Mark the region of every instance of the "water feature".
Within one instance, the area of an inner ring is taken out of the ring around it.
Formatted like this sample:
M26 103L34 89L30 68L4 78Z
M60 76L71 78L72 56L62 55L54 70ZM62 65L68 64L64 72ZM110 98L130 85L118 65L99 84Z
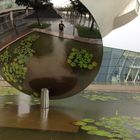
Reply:
M140 118L139 106L140 108L139 94L117 93L99 93L91 91L84 91L84 93L76 95L72 97L67 98L58 100L54 100L50 102L50 112L41 112L40 109L40 104L39 106L40 101L27 95L22 94L16 95L10 95L0 96L0 127L1 125L0 132L1 134L0 139L5 140L10 140L12 136L13 140L21 139L19 140L25 139L36 140L40 139L45 140L45 139L50 140L92 140L107 140L110 138L100 136L87 134L86 131L81 130L80 127L73 125L73 122L89 118L93 119L96 121L102 120L106 118L112 123L112 119L116 116L116 112L120 117L118 120L122 119L121 122L126 120L126 126L128 126L131 122L131 121L127 122L128 117L135 119L135 121L132 121L133 124L131 127L126 127L124 131L127 132L132 132L132 137L128 140L140 140L137 136L140 127L138 122ZM89 98L85 98L85 95L100 97L95 99L94 101ZM125 120L120 116L125 116ZM48 118L45 117L46 114L48 114ZM132 130L133 126L136 128Z

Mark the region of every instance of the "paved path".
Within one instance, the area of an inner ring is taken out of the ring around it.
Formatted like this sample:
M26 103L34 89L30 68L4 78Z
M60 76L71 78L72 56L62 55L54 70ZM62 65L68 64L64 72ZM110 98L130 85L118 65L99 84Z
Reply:
M98 44L102 45L102 39L95 39L85 38L81 37L83 38L76 36L76 37L72 35L66 34L65 34L62 36L60 36L59 32L51 31L50 31L46 29L34 29L34 31L36 31L48 34L59 37L62 37L67 39L71 39L83 42L93 44Z
M121 92L126 93L140 93L140 86L138 85L112 85L98 84L92 84L90 85L85 89L90 90L98 92L110 92L123 93Z

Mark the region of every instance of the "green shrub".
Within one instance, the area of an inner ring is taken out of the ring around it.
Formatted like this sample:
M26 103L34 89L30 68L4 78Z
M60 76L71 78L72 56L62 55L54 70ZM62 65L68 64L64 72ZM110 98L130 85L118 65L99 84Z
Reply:
M76 68L87 69L91 70L97 66L97 64L94 60L93 62L93 54L88 51L84 49L79 50L75 48L74 47L71 51L71 52L68 57L67 62L71 67Z
M78 34L80 37L91 38L101 38L101 35L99 30L97 29L90 30L90 28L88 27L80 26L75 27L77 28Z
M32 48L33 43L39 38L39 35L33 34L32 34L28 36L24 39L22 40L17 44L19 45L12 48L10 48L10 47L3 51L4 52L0 54L0 60L2 67L2 73L7 81L17 84L17 83L22 84L25 79L27 71L27 69L26 64L30 57L33 55L34 51ZM19 87L21 87L20 85Z
M52 24L42 23L40 26L38 23L34 23L29 26L27 27L32 28L36 28L43 29L47 28Z

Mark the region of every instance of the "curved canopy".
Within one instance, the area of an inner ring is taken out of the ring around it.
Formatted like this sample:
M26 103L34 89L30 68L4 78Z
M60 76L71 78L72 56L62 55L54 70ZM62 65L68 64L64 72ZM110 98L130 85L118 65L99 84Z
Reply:
M139 16L129 23L115 30L114 30L109 34L107 36L103 38L103 45L107 47L116 48L120 49L133 51L138 52L140 52L140 35L139 37L140 33L140 14Z
M133 7L131 7L134 11L135 10L137 5L136 4L136 0L80 0L88 9L91 12L95 19L100 29L100 31L103 37L113 30L114 28L114 23L115 19L121 15L122 13L125 14L130 11L130 5ZM128 18L130 18L130 15L129 15L125 17L125 21ZM134 13L134 18L136 17ZM131 20L127 20L129 21L125 23L127 23ZM131 18L132 20L132 16L131 14ZM133 4L134 2L134 6ZM123 22L122 20L121 22ZM125 10L125 13L124 12ZM120 25L120 22L119 23Z

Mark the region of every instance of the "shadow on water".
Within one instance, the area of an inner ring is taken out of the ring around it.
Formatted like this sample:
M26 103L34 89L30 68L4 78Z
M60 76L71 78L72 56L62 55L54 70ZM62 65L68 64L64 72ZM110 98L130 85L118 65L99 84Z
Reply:
M53 53L54 46L53 43L53 37L51 36L47 36L47 39L45 34L41 34L41 38L35 42L35 45L34 43L33 47L35 51L35 54L33 54L37 57L42 57L46 55L51 55L51 53ZM45 40L50 40L48 41L43 41Z
M47 88L49 90L49 94L51 97L56 96L61 96L59 95L64 94L73 88L74 88L75 85L77 81L75 78L67 77L63 77L61 78L63 79L59 80L53 78L49 78L35 79L31 81L29 82L31 83L29 83L31 87L34 91L35 92L40 93L42 88Z

